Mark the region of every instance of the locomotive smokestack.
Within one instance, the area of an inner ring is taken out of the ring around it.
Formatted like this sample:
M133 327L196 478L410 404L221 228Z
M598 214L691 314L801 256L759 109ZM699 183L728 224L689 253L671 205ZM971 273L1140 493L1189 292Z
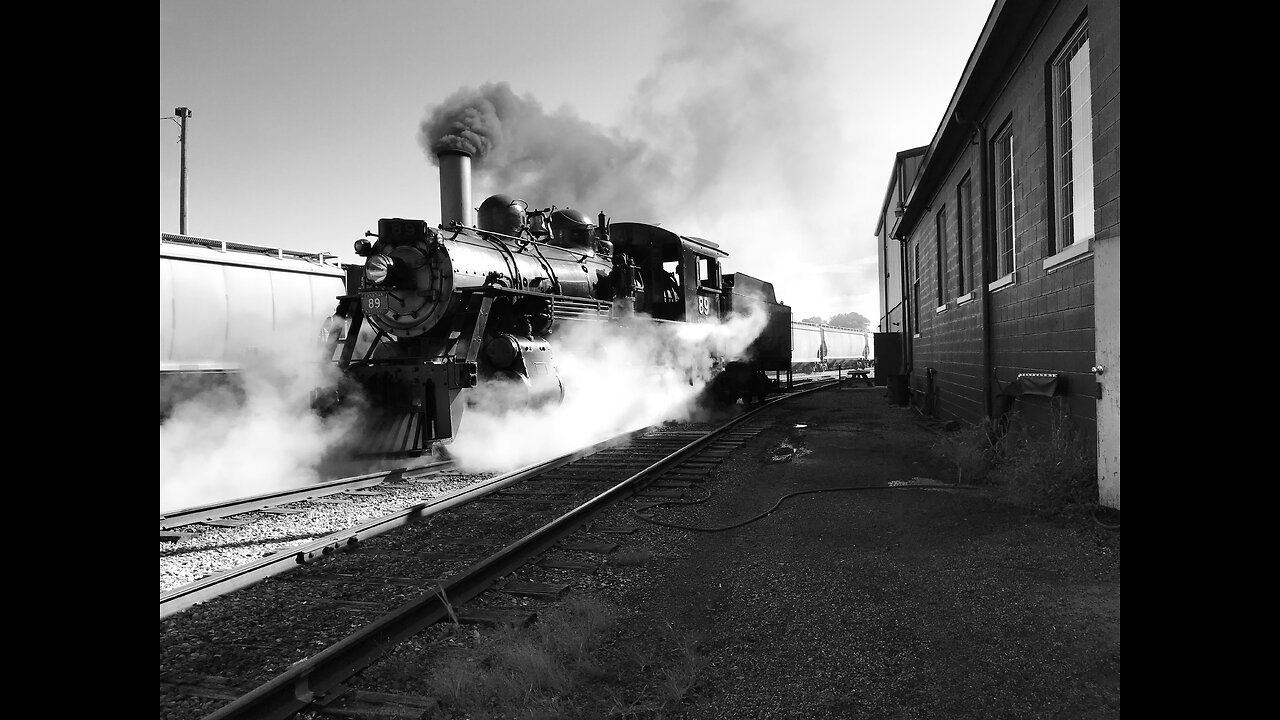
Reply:
M465 226L474 226L475 222L472 216L471 195L471 154L464 151L455 149L444 149L437 154L440 168L441 224L447 227L455 221Z

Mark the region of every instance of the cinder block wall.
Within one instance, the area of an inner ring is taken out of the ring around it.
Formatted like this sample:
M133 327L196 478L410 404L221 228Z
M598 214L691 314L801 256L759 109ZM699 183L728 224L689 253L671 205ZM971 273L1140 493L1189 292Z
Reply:
M1096 439L1094 357L1094 280L1092 255L1046 273L1042 261L1053 253L1049 145L1049 63L1081 17L1087 14L1089 26L1093 124L1095 203L1095 230L1097 237L1119 236L1119 89L1119 2L1061 2L1026 47L1027 51L982 119L990 137L1008 120L1013 125L1016 282L990 293L993 393L1023 372L1060 372L1062 396L1052 402L1067 411L1090 448ZM981 152L990 150L969 144L960 156L950 159L954 164L909 240L908 257L912 267L916 243L920 250L920 313L915 336L912 381L913 401L939 417L979 422L987 415L984 393L982 293L978 282L972 299L960 304L956 279L961 261L980 269L980 258L961 258L956 251L958 226L956 186L967 172L974 180L974 200L975 254L984 233L980 211ZM945 310L937 312L936 214L945 211L947 240ZM1011 404L1034 429L1047 426L1050 404L1046 398L1024 398ZM929 368L935 370L932 395L927 396ZM1003 399L994 399L997 412Z

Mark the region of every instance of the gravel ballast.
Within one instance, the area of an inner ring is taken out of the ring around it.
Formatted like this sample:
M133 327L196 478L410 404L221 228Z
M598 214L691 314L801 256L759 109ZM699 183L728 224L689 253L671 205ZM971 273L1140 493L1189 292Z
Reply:
M343 531L409 506L452 495L492 477L492 473L478 474L444 471L406 482L381 484L375 488L381 494L374 496L338 494L321 502L307 501L289 504L284 507L300 510L297 514L280 515L258 512L247 513L236 517L252 521L236 527L186 526L178 529L191 535L175 542L160 541L160 593L165 593L214 573L231 569L269 554L302 546L332 533Z

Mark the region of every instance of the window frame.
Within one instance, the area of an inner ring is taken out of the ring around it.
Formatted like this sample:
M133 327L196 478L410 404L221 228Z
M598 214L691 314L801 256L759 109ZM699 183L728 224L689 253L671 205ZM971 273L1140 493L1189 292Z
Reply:
M1097 229L1095 213L1092 102L1093 91L1091 46L1087 18L1080 19L1047 65L1049 106L1048 116L1052 162L1049 169L1053 220L1048 255L1042 263L1045 273L1054 271L1063 265L1089 256ZM1084 90L1083 100L1072 107L1072 98L1078 98L1077 86ZM1083 53L1083 66L1074 63ZM1087 170L1077 171L1079 165L1087 165ZM1081 137L1080 124L1087 128ZM1076 200L1087 200L1087 205Z
M936 296L937 304L937 312L943 312L947 307L948 301L947 296L948 274L947 269L946 206L941 206L935 214L935 257L937 265L935 275L937 286Z
M719 292L722 284L720 267L717 259L706 255L695 254L695 261L698 277L698 288L704 290L714 290Z
M966 172L956 187L958 274L957 280L961 303L970 298L975 284L972 262L974 256L973 241L975 230L972 207L972 172Z
M995 250L991 259L994 281L989 285L989 289L996 289L1011 284L1015 278L1017 244L1017 214L1015 186L1016 180L1016 166L1014 162L1014 140L1013 125L1011 117L998 130L991 141L993 188ZM1006 166L1001 166L1001 160L1005 160Z
M1071 33L1063 47L1051 60L1051 124L1054 141L1054 178L1056 249L1061 251L1074 244L1090 240L1096 232L1094 217L1092 131L1092 94L1090 45L1087 21L1082 21ZM1078 212L1077 197L1088 197L1087 213ZM1087 196L1076 192L1080 180L1088 178ZM1083 100L1072 103L1083 83ZM1083 68L1074 62L1083 54ZM1077 168L1082 164L1089 166L1082 171ZM1081 134L1081 125L1087 130Z

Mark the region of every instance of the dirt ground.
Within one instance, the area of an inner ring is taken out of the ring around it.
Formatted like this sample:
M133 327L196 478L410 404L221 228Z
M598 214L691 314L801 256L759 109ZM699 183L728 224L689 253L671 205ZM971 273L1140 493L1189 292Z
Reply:
M619 620L602 652L635 671L609 713L612 717L725 718L1106 718L1120 715L1120 531L1103 527L1088 517L1045 517L1005 501L997 489L925 489L917 486L947 481L952 473L931 449L935 432L915 410L888 405L884 389L858 384L787 400L771 411L772 425L716 469L704 485L711 497L701 504L653 509L654 519L704 528L726 527L765 513L789 492L826 490L792 497L755 522L720 532L691 531L643 523L621 542L629 549L653 553L642 565L613 568L590 592L619 608ZM601 523L637 522L630 508ZM671 702L654 705L655 690L661 687Z

